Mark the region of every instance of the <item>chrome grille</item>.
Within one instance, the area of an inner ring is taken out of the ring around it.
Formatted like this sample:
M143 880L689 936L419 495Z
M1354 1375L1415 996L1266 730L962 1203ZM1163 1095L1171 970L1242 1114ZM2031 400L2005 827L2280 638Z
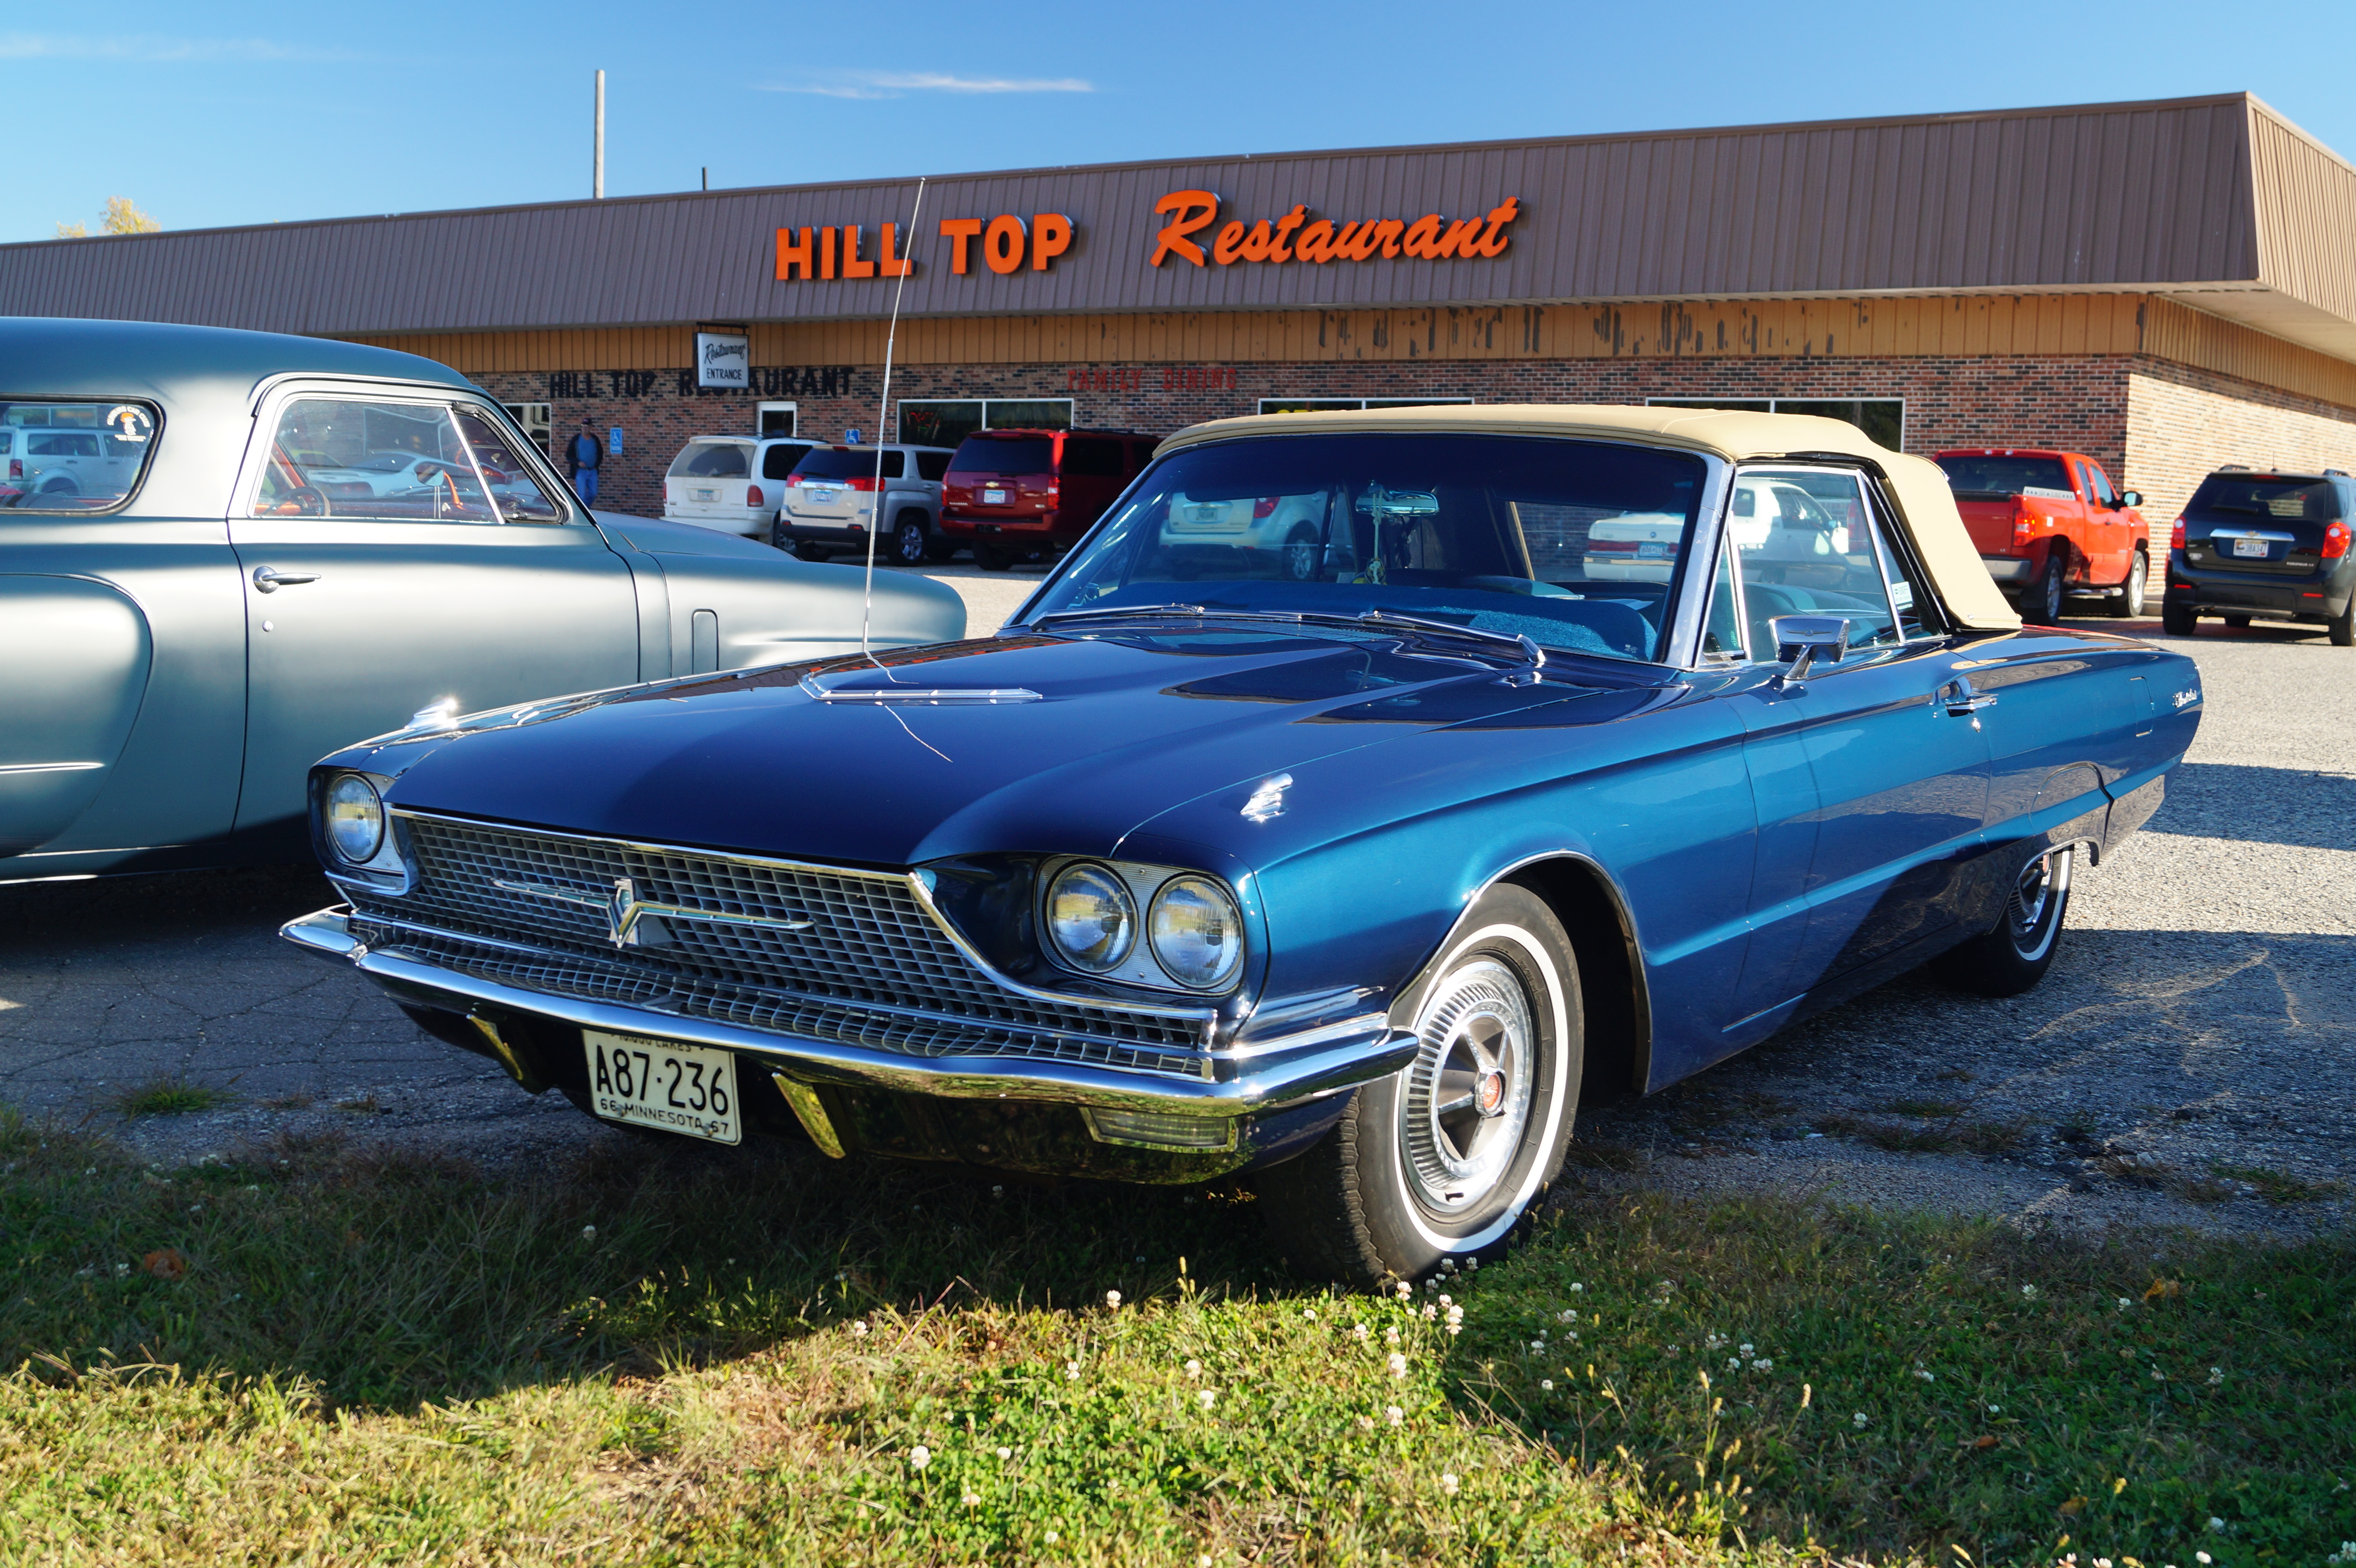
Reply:
M1201 1021L1122 1008L1065 1005L1023 996L992 980L937 924L903 878L760 861L401 813L396 816L417 876L409 893L396 899L355 890L355 914L432 928L434 936L388 926L369 941L517 985L921 1055L977 1054L1080 1061L1155 1071L1198 1072ZM802 931L666 919L657 944L616 949L602 909L548 896L556 891L602 901L626 877L642 901L809 923ZM533 955L501 951L498 941L528 944ZM501 882L549 890L536 895Z

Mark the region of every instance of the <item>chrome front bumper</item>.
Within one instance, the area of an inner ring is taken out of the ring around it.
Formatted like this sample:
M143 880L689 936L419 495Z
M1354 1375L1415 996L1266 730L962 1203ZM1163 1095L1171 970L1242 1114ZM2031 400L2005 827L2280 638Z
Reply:
M1133 1072L1081 1063L971 1055L914 1057L836 1040L759 1030L708 1019L530 989L446 969L396 953L373 950L351 932L347 908L338 905L287 923L280 934L316 956L348 963L398 1000L467 1015L482 1008L550 1019L575 1027L648 1036L731 1051L798 1081L870 1087L958 1099L1009 1099L1215 1119L1269 1111L1352 1088L1398 1071L1412 1060L1418 1042L1376 1013L1203 1055L1203 1076Z

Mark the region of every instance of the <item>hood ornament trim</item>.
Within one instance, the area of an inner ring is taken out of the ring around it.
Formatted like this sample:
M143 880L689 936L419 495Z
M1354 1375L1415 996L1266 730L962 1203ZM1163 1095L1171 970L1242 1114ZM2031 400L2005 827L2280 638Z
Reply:
M1290 773L1279 773L1262 782L1242 806L1240 814L1246 820L1258 824L1263 824L1283 814L1286 807L1285 795L1294 782Z
M900 687L829 687L820 685L813 677L806 675L798 682L801 690L819 702L887 706L1001 705L1044 701L1041 693L1023 688L961 688Z

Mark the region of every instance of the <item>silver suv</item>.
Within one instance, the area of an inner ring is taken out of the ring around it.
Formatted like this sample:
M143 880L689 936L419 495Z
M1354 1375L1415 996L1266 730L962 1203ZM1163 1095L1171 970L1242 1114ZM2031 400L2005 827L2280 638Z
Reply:
M893 444L818 446L800 458L787 484L771 541L807 560L823 560L839 549L866 551L869 531L876 526L879 457L883 496L884 537L876 541L878 559L910 567L946 558L950 550L937 531L946 474L954 452L946 448Z

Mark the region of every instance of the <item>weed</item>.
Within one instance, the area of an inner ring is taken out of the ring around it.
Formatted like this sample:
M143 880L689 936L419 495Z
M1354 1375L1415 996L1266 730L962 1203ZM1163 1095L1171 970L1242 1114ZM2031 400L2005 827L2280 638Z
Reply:
M310 1108L315 1103L315 1096L306 1091L294 1091L263 1097L258 1103L265 1109L283 1112L299 1111Z
M335 1102L333 1108L339 1112L367 1115L380 1114L383 1108L375 1093L369 1093L363 1095Z
M234 1103L234 1096L226 1091L177 1078L159 1078L119 1094L113 1101L114 1108L126 1119L145 1115L171 1115L201 1113Z
M1966 1107L1965 1103L1922 1097L1902 1097L1883 1107L1889 1114L1921 1118L1950 1118L1959 1115Z
M2335 1181L2312 1182L2270 1168L2220 1165L2213 1168L2216 1177L2246 1184L2255 1189L2258 1195L2270 1203L2286 1205L2320 1201L2346 1191L2345 1184Z

